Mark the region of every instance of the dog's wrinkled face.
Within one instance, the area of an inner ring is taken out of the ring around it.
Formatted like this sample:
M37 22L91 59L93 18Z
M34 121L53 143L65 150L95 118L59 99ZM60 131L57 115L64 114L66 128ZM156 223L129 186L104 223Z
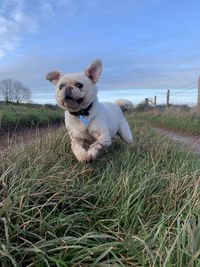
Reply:
M87 108L97 97L97 90L96 83L101 73L102 69L102 64L100 60L96 60L88 66L83 73L78 73L66 74L64 75L57 71L48 72L45 78L55 85L56 93L56 99L59 106L66 110L74 112Z

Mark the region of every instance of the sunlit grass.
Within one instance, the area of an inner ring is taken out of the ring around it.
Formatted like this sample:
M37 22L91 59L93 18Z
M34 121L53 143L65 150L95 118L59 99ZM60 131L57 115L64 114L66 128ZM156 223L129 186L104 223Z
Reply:
M195 134L200 134L200 110L196 109L189 109L173 108L169 108L169 109L163 112L155 111L146 112L137 114L136 117L145 121L147 121L157 126L159 126L174 130L179 131Z
M20 127L41 126L46 125L54 123L58 123L62 121L63 119L63 115L64 113L60 109L55 107L54 109L53 109L49 107L53 105L42 105L38 105L34 106L30 105L12 104L1 104L0 107L0 130L4 130L5 131L9 129L15 129L16 127Z
M70 149L70 143L65 129L59 129L49 137L44 137L30 145L16 150L3 157L0 167L0 199L1 203L0 220L0 260L3 266L136 266L199 266L200 244L200 197L199 192L200 162L199 158L188 153L179 146L171 143L163 137L155 135L148 127L137 124L130 118L131 125L135 136L135 145L129 147L117 140L110 149L95 162L87 165L77 163Z

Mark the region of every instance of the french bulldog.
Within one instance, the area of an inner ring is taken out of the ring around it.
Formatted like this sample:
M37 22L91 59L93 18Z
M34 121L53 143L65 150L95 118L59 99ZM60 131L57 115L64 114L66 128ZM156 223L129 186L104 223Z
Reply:
M102 72L102 63L98 58L81 73L75 73L63 74L58 71L52 71L46 74L46 79L55 85L56 99L59 106L65 110L65 125L68 130L71 141L71 147L74 154L78 161L82 163L89 163L96 159L100 152L112 144L112 139L115 135L119 135L126 143L133 143L133 138L128 123L121 110L116 104L112 103L98 101L96 84ZM86 147L87 143L91 144L87 150Z

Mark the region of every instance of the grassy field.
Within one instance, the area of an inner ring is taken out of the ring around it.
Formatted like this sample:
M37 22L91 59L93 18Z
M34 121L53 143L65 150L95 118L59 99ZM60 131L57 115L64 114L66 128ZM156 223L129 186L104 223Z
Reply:
M63 119L64 112L57 108L50 105L29 105L17 104L19 105L13 104L0 104L0 130L14 129L17 127L21 127L40 126L61 122Z
M190 133L195 134L200 134L200 110L190 109L186 110L184 109L172 108L162 112L156 111L152 111L140 113L137 114L137 118L141 120L149 122L154 125L159 126L178 131Z
M199 189L200 175L200 158L190 154L181 147L171 143L163 137L159 137L146 126L136 123L130 118L131 123L135 136L135 145L129 147L117 140L109 150L94 163L86 165L78 163L72 154L68 137L65 129L61 129L23 148L19 148L1 159L0 170L0 261L4 267L15 266L55 266L59 267L68 266L154 266L179 267L188 266L193 267L200 266L200 193Z

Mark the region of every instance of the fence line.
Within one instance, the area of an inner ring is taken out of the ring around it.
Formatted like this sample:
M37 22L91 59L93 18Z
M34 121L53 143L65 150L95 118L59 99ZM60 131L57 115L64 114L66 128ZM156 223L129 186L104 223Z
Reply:
M182 100L182 104L184 103L185 105L190 104L190 106L194 102L191 102L191 98L195 98L196 100L195 102L198 107L200 108L200 76L198 80L198 81L187 84L178 88L171 89L171 88L165 91L158 93L155 95L151 97L145 98L144 104L146 109L147 107L147 103L151 103L152 107L155 109L157 106L162 105L163 105L163 100L162 103L159 101L159 98L165 98L165 100L164 104L166 107L167 108L174 104L177 105L182 105L174 102L176 102L178 101L173 98L179 98L179 100L182 96L184 98L188 97L187 101ZM180 101L177 102L181 103L180 102Z

